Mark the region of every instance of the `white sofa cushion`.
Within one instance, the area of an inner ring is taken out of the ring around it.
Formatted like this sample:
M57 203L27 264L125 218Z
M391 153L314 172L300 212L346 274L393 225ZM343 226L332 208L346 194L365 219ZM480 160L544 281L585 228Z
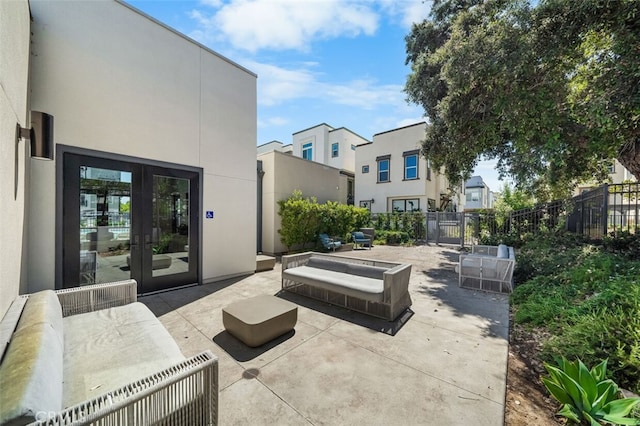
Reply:
M502 258L506 259L509 258L509 250L507 246L503 244L501 244L498 246L497 253L497 258Z
M73 316L64 318L65 336L63 406L67 407L90 399L167 368L185 359L174 340L161 323L144 304L138 302L127 305Z
M282 272L283 278L286 278L310 284L316 287L337 292L343 294L381 303L384 299L384 281L380 279L376 279L357 275L351 275L346 273L306 266L298 267L287 269Z
M48 290L32 294L27 301L0 367L0 424L16 425L44 419L48 412L56 412L62 408L63 341L62 320L62 310L58 299L53 291Z

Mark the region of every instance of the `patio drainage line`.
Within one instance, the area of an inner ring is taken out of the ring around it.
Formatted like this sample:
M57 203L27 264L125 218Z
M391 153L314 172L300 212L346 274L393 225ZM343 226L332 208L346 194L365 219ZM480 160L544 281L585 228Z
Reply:
M506 403L500 403L476 392L465 388L457 384L436 376L428 372L419 369L396 359L390 357L386 355L375 352L368 348L349 341L340 336L334 335L336 334L328 333L335 337L344 340L348 343L358 347L383 358L406 367L420 373L433 378L439 381L453 386L459 389L479 397L490 402L497 404L504 407ZM506 369L505 372L505 385L504 387L506 396ZM469 398L461 397L460 398L467 399ZM329 331L328 329L324 331Z

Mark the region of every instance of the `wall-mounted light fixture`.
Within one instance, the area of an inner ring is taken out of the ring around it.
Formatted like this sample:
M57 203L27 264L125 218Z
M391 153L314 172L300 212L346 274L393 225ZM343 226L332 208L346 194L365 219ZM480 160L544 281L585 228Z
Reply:
M26 139L30 141L31 149L31 157L36 158L54 160L54 148L53 137L54 133L53 122L53 116L42 112L31 111L31 128L22 128L18 123L16 126L16 146L20 139Z

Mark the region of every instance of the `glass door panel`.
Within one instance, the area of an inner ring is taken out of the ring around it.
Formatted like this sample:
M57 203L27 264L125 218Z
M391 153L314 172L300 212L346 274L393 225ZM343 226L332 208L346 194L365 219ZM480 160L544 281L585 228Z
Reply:
M63 156L62 239L62 271L58 288L64 288L129 279L138 281L138 293L148 293L200 282L199 236L200 228L200 190L201 172L197 170L184 170L65 152Z
M79 169L80 175L79 231L80 235L79 268L79 285L109 282L123 280L130 278L131 219L130 215L131 207L131 172L81 165Z
M188 179L154 175L153 180L152 219L152 232L151 237L153 254L152 261L152 277L189 272L189 199L190 183Z

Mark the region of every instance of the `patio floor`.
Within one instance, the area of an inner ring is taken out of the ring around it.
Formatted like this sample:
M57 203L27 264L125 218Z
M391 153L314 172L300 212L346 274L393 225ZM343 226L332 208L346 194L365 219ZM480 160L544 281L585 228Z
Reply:
M219 424L224 425L264 424L293 425L503 425L508 347L508 296L458 288L454 267L458 259L458 251L452 248L433 246L399 247L376 246L371 250L357 250L337 254L394 261L413 264L410 285L413 315L400 326L292 294L280 295L299 306L297 324L294 331L258 348L247 348L224 330L221 309L230 303L260 294L278 294L280 290L280 262L274 270L212 284L182 289L140 298L158 317L176 340L185 356L190 356L209 348L219 359Z

